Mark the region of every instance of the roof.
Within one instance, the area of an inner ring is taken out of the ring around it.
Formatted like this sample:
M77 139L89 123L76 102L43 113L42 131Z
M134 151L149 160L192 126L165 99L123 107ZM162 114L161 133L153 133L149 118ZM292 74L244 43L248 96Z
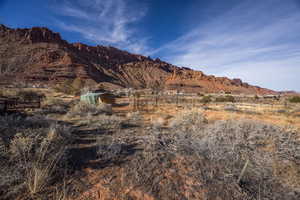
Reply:
M86 93L88 94L81 95L80 98L81 101L84 101L91 104L97 104L98 98L104 93Z
M83 95L81 95L81 97L86 96L93 96L97 97L105 93L100 93L92 92L94 93L90 92L88 93L87 93Z

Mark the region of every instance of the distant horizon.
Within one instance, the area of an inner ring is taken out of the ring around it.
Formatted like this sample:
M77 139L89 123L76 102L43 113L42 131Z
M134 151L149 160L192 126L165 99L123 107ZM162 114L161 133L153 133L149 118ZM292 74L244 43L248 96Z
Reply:
M83 43L90 46L110 46L136 54L157 58L180 67L186 67L219 77L237 78L252 85L277 91L291 91L300 92L299 78L300 74L300 17L300 0L288 0L284 1L276 0L247 0L243 1L233 0L224 1L214 0L204 0L200 1L192 0L185 1L175 0L170 4L165 1L151 0L117 0L113 2L108 0L91 0L87 1L79 0L49 0L42 2L35 0L23 2L3 0L0 3L0 23L10 28L21 28L44 27L60 34L62 38L70 43Z

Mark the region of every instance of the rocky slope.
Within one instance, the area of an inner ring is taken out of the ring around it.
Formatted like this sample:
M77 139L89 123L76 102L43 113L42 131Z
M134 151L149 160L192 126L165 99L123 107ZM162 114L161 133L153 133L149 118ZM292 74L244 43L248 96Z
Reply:
M112 47L100 46L90 46L79 43L75 43L71 44L61 38L59 34L45 28L36 27L28 29L12 29L0 24L0 79L2 84L25 82L48 85L50 86L68 79L73 79L78 78L83 79L93 84L106 84L113 88L120 87L147 88L160 86L169 89L178 89L190 92L214 92L225 91L239 93L254 93L261 94L274 93L274 91L250 85L238 79L220 78L206 75L200 71L195 71L188 68L181 68L162 61L158 59L154 60L148 57L132 54Z

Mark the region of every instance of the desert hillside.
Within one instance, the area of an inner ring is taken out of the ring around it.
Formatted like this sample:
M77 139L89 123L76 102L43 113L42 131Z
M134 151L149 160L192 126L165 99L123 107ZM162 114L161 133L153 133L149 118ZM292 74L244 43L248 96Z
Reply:
M107 85L111 88L122 88L126 87L137 88L147 88L159 86L168 89L173 89L196 93L201 92L218 92L222 91L236 93L261 94L276 93L273 91L244 83L239 79L229 79L225 77L219 77L209 76L200 71L196 71L188 68L178 67L160 60L147 57L126 52L113 47L99 46L90 46L79 43L69 43L61 38L60 33L55 33L46 28L35 27L28 29L12 29L0 24L0 75L2 84L20 83L21 82L50 86L69 79L72 80L78 78L95 85L101 84Z

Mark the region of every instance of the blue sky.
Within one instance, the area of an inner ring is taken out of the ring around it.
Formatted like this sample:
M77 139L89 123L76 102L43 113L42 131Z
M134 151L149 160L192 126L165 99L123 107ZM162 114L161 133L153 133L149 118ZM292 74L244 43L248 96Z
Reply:
M158 57L173 64L188 67L218 76L227 76L231 78L240 78L249 83L277 90L293 90L300 91L300 0L42 0L0 0L0 23L16 28L20 27L44 26L61 33L62 37L70 42L81 42L91 45L110 45L136 53L148 55L154 58Z

